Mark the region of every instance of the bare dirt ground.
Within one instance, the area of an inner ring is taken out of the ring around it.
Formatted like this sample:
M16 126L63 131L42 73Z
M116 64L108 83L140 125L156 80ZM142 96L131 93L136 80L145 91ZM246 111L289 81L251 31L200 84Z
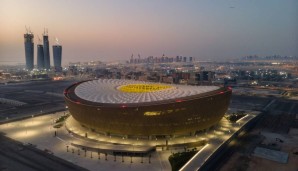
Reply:
M263 137L264 138L259 144L252 135L257 136L259 134L255 131L249 134L251 135L245 139L239 141L249 141L246 143L240 142L240 143L233 154L229 159L228 162L223 165L220 170L223 171L266 171L264 170L273 171L297 171L298 167L298 155L293 153L298 152L298 133L294 135L290 134L285 137L283 135L283 143L277 143L281 147L280 151L285 152L289 154L288 163L284 164L257 157L251 155L253 150L257 145L262 144L266 144L275 143L271 137ZM275 135L280 135L279 133ZM259 136L262 137L264 135Z
M280 100L278 99L270 108L261 121L257 124L255 128L243 137L238 139L236 147L231 151L233 151L229 158L223 165L219 170L222 171L289 171L298 171L298 155L293 153L298 153L298 129L296 128L297 120L295 117L298 107L298 101L294 101ZM274 148L269 144L275 144L273 147L289 154L288 163L284 164L253 156L252 155L253 150L256 146L260 146L270 148ZM276 141L276 138L279 138L283 140L283 142Z
M228 163L225 164L221 169L221 171L237 171L246 170L249 166L249 161L250 159L246 156L245 156L240 153L237 152L233 154L229 160Z

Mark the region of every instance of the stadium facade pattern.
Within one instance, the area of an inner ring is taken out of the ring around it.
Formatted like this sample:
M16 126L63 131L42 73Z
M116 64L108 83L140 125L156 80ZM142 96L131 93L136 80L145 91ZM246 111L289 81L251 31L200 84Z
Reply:
M70 86L64 91L65 100L70 112L74 119L78 121L83 126L88 128L93 131L107 135L147 138L186 135L193 135L198 131L207 129L218 123L226 112L229 105L232 92L230 88L223 88L215 86L193 86L181 85L159 84L146 82L126 80L101 79L97 80L91 80L77 83Z

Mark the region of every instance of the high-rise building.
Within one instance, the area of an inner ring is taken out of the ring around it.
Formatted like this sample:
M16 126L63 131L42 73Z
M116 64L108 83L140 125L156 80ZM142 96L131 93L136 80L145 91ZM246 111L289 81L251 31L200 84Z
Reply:
M31 70L33 69L34 65L34 37L33 33L29 30L28 29L26 34L24 34L25 56L26 64L26 69Z
M131 64L134 63L133 54L132 55L130 61Z
M59 71L58 72L62 71L61 63L62 59L62 46L60 45L53 45L53 58L55 71Z
M44 55L43 46L42 44L38 44L37 47L37 68L39 69L43 69L45 68L44 63L45 65L44 60Z
M43 44L44 60L44 65L45 69L50 69L50 56L49 45L48 34L47 30L46 30L43 35Z

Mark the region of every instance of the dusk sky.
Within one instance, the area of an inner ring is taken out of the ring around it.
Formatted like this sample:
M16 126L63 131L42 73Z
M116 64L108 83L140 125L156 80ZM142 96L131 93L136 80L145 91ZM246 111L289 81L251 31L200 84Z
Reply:
M198 59L219 59L236 58L247 55L277 55L298 56L298 0L220 0L216 1L204 0L125 0L62 0L56 1L48 0L0 0L0 64L25 63L24 42L23 35L26 31L25 26L30 27L35 37L35 65L36 63L36 45L38 41L37 34L41 38L44 28L48 28L50 45L54 45L56 36L63 47L63 65L69 62L98 60L102 61L125 60L129 59L132 53L137 56L138 52L142 57L167 55L165 56L192 56ZM52 63L52 47L51 50L51 65Z

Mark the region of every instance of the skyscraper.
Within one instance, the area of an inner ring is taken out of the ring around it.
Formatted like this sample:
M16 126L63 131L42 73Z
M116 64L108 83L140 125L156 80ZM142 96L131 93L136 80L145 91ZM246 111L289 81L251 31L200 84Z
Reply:
M43 69L45 68L44 57L43 45L42 44L38 44L37 47L37 68L39 69Z
M34 65L34 37L33 33L29 30L27 28L27 33L25 34L24 35L25 54L26 65L26 69L31 70L33 69Z
M62 46L57 44L58 45L53 45L53 55L54 65L55 71L59 71L58 72L62 71L61 63L62 59Z
M50 69L50 56L49 47L48 32L46 29L43 35L43 44L44 60L44 65L45 69Z

